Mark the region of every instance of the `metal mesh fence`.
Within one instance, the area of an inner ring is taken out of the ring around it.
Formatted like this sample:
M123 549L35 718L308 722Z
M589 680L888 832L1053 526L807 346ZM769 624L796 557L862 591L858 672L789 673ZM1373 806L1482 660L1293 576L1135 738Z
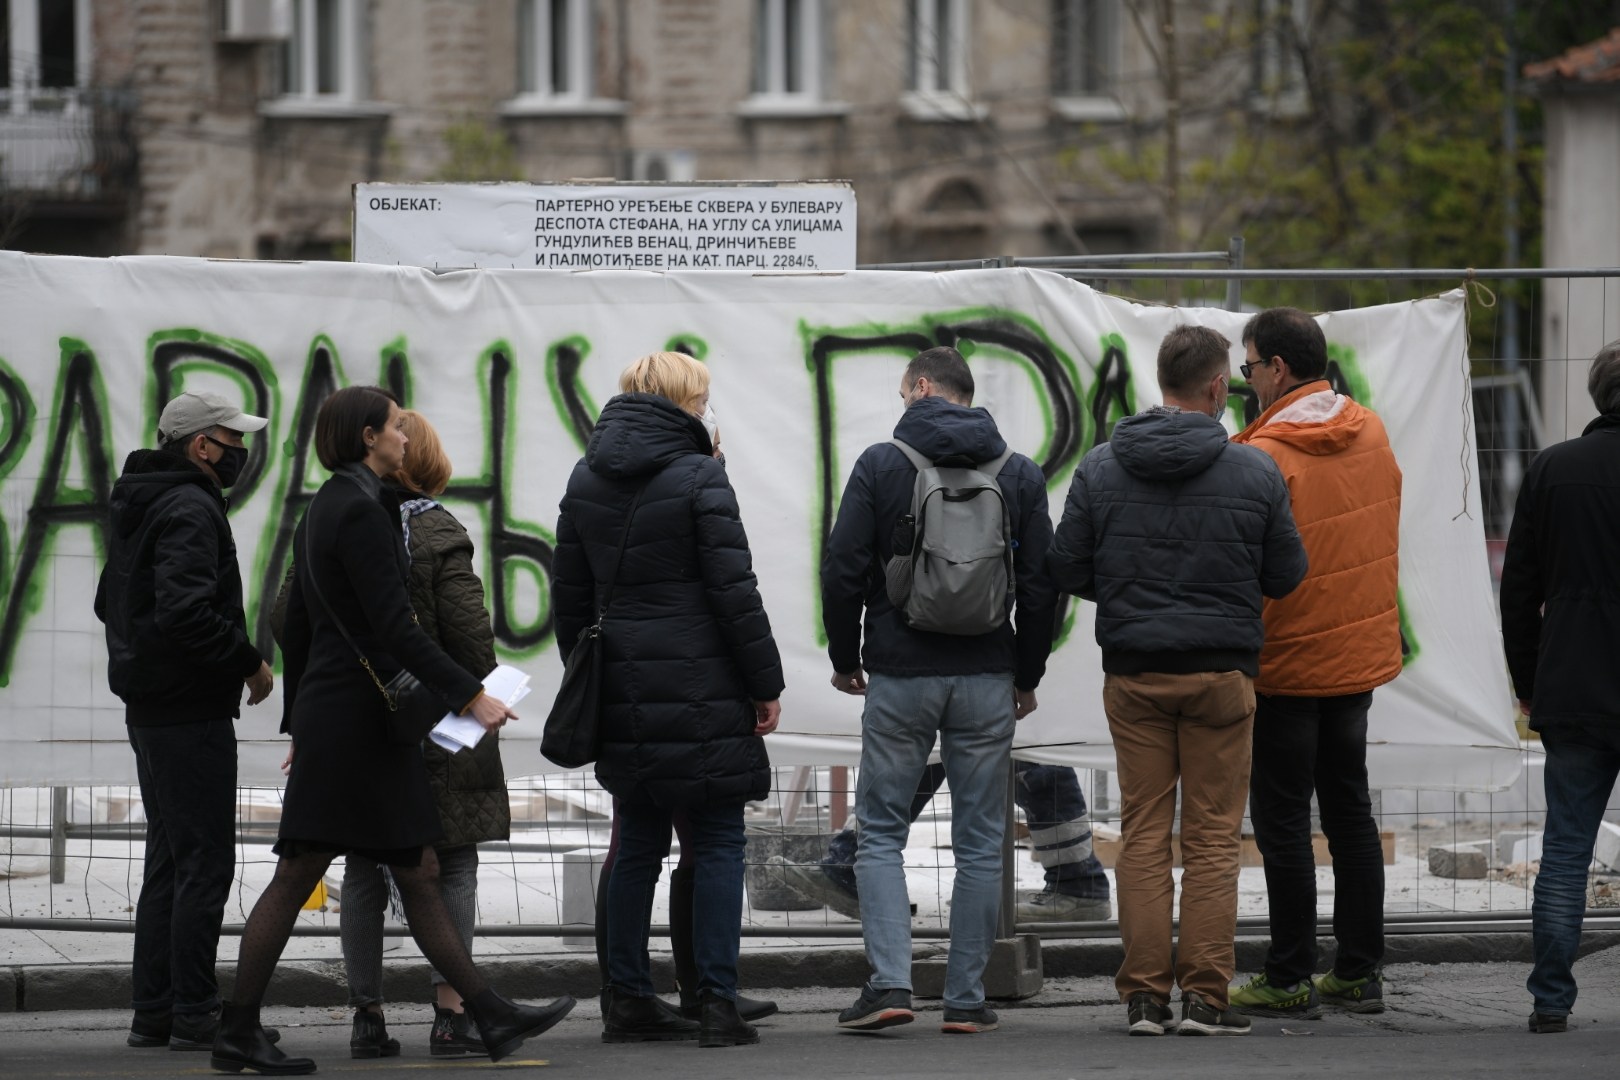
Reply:
M1484 525L1494 586L1498 580L1518 486L1537 450L1572 435L1569 404L1584 395L1587 364L1598 346L1620 335L1620 277L1557 277L1519 270L1520 281L1500 283L1494 297L1475 288L1469 309L1473 412ZM1373 799L1386 850L1386 907L1392 928L1524 918L1530 906L1545 813L1539 740L1520 723L1523 768L1515 785L1497 793L1383 789ZM138 789L128 787L0 788L0 943L28 934L71 960L82 947L65 928L130 932L141 883L145 819ZM511 841L480 845L479 934L509 949L588 949L596 881L611 835L611 801L588 771L515 779L509 783L513 822ZM858 768L826 767L776 768L771 796L750 808L744 944L859 937L858 923L784 887L770 856L801 864L817 863L849 820ZM1253 272L1061 269L1067 275L1150 302L1254 309L1284 302L1319 311L1411 300L1457 284L1432 279L1446 272L1348 271L1256 279ZM917 937L945 936L953 872L950 838L951 797L943 786L914 825L905 860ZM238 795L237 873L226 915L227 931L242 922L271 873L281 793L275 788L240 788ZM1104 771L1080 771L1096 853L1110 875L1119 835L1117 779ZM301 935L335 935L342 906L341 861L299 919ZM1246 841L1238 910L1243 928L1263 931L1266 902L1263 869ZM1620 908L1620 866L1597 862L1592 866L1588 908ZM1319 842L1319 908L1324 921L1331 917L1333 879L1324 842ZM1025 851L1014 860L1019 891L1042 888L1043 870ZM1053 936L1116 933L1109 924L1021 925ZM654 905L655 934L667 921L669 873L664 874ZM1620 798L1611 793L1607 820L1620 822ZM1441 847L1466 856L1430 858Z

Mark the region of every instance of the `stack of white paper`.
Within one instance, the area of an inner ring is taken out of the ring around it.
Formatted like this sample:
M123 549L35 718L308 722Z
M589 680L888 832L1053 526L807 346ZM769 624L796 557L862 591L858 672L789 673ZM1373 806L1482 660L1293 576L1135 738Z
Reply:
M453 754L476 745L486 733L482 725L472 717L449 713L430 731L430 739ZM514 707L530 693L530 677L514 667L502 664L482 680L487 694L501 701L509 708Z

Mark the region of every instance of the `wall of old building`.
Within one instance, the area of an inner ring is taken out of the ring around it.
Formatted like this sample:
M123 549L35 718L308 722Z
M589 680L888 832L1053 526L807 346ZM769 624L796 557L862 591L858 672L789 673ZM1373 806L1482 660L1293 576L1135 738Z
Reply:
M1099 251L1148 250L1169 241L1157 183L1120 175L1118 155L1154 149L1163 96L1149 52L1121 12L1118 117L1072 116L1053 106L1051 66L1052 0L970 0L970 96L977 111L958 119L922 118L906 106L911 49L906 0L825 0L823 107L802 112L750 109L755 0L595 0L594 99L567 105L518 100L517 0L390 0L365 4L366 93L349 106L282 99L280 46L217 41L218 0L96 0L97 78L137 91L142 182L125 250L223 257L345 257L352 182L437 179L447 165L446 131L454 125L482 126L509 138L514 174L533 180L648 176L659 167L686 170L696 180L850 178L861 205L860 259L890 261L1002 254L1060 254L1074 251L1052 205ZM1207 117L1186 123L1187 152L1218 137L1217 121ZM1233 74L1209 64L1188 91L1207 97ZM1187 4L1189 20L1208 5Z

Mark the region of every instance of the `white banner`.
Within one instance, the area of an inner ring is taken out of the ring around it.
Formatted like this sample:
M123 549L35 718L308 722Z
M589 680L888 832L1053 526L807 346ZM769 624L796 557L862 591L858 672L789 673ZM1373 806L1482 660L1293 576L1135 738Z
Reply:
M834 272L856 268L856 195L849 183L750 183L715 186L546 184L495 182L467 184L358 184L354 185L353 256L357 262L442 268L709 270Z
M508 775L547 771L536 741L559 675L545 584L558 502L596 416L626 362L655 349L682 348L710 364L729 466L787 675L782 732L767 741L777 764L857 761L861 701L834 692L818 619L818 554L848 470L865 445L888 438L900 413L899 375L915 350L954 342L973 363L979 396L1012 444L1044 466L1057 513L1075 462L1117 418L1159 400L1153 365L1159 338L1178 321L1209 324L1237 342L1245 316L1214 309L1140 306L1041 271L1001 269L948 273L861 272L821 276L483 270L453 273L337 263L255 264L158 257L99 260L0 253L0 586L0 784L133 783L121 703L107 690L104 635L92 612L108 488L129 450L152 444L160 405L184 388L213 388L272 421L257 437L231 509L253 638L268 650L267 607L284 572L292 526L323 477L309 443L316 408L335 386L378 381L394 387L436 424L458 471L444 502L472 531L503 658L533 675L535 693L505 737ZM1336 381L1383 416L1404 474L1400 593L1410 660L1402 676L1375 696L1370 735L1374 786L1491 789L1513 781L1520 761L1487 566L1468 403L1460 292L1436 299L1323 315ZM1077 766L1112 768L1090 604L1075 603L1039 694L1041 709L1019 726L1020 756ZM242 782L278 784L280 692L240 720Z

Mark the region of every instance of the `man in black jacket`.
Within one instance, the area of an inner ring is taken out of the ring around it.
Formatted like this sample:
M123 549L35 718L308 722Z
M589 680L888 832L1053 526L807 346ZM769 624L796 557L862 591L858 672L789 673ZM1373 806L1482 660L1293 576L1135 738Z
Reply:
M1035 695L1052 641L1055 594L1041 570L1051 535L1044 476L1033 460L1013 453L995 477L1010 519L1016 589L1016 632L1010 618L988 633L970 635L915 630L889 600L884 573L900 518L910 513L918 467L892 442L868 447L852 470L824 556L821 575L823 615L837 690L864 696L862 755L855 810L861 829L856 865L867 957L875 972L857 1003L840 1016L840 1026L868 1030L912 1021L910 915L902 863L913 799L937 735L950 786L955 870L943 1030L969 1033L995 1027L995 1014L985 1007L981 977L996 935L1010 749L1015 722L1037 708ZM970 408L975 384L967 365L955 349L927 349L909 364L899 390L907 406L894 435L938 467L978 467L1001 457L1008 449L988 411Z
M1587 387L1600 413L1578 438L1554 445L1537 456L1521 487L1506 549L1500 597L1504 643L1515 692L1545 751L1546 822L1533 906L1533 969L1526 983L1535 1003L1529 1026L1533 1032L1564 1032L1578 992L1571 968L1580 942L1588 875L1598 831L1620 768L1620 343L1606 345L1591 364Z
M1090 451L1074 476L1047 562L1057 588L1097 603L1095 630L1105 673L1103 700L1118 760L1124 845L1116 867L1119 920L1126 955L1115 982L1133 1035L1157 1035L1176 1025L1168 1003L1173 983L1181 986L1183 1034L1247 1034L1250 1022L1228 1006L1227 988L1233 973L1240 829L1249 780L1255 678L1264 637L1262 597L1284 597L1307 573L1307 555L1292 518L1288 488L1276 463L1261 450L1231 442L1219 419L1227 407L1230 344L1213 329L1183 325L1168 333L1158 353L1158 377L1166 404L1120 421L1108 442ZM1179 783L1181 790L1181 934L1172 956L1172 839Z
M109 550L95 600L95 613L106 625L110 686L126 703L126 722L136 759L147 831L143 885L137 908L132 979L135 1015L128 1041L131 1046L211 1051L219 1006L215 976L217 941L233 872L237 759L234 727L245 682L251 705L264 700L274 685L271 670L247 636L236 551L221 489L234 484L247 457L242 434L263 429L268 420L249 415L215 394L188 392L167 403L158 424L160 449L132 451L110 497Z

